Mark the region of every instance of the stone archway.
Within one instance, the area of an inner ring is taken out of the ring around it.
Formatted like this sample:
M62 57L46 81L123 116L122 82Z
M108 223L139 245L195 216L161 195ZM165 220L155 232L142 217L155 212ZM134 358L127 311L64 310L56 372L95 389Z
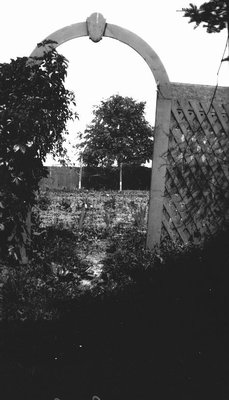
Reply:
M103 37L107 37L118 40L134 49L146 62L153 74L158 89L157 94L156 116L155 125L155 134L153 156L149 207L148 218L147 241L147 247L151 249L160 242L162 224L163 202L165 184L166 164L162 157L166 152L168 148L168 143L169 129L171 110L171 85L166 71L157 53L141 38L132 32L116 25L107 23L103 16L98 13L93 13L85 22L77 23L63 28L49 35L46 39L55 42L52 46L57 47L70 40L81 37L88 36L92 41L96 42L100 41ZM35 57L41 56L44 51L44 47L36 47L30 56Z

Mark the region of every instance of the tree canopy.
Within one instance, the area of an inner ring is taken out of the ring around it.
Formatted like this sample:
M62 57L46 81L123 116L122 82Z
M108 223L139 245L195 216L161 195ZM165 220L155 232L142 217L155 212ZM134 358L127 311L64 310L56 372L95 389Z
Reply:
M122 190L122 167L126 164L132 164L139 165L151 159L153 150L153 129L145 118L145 102L138 102L130 97L123 97L119 95L114 95L106 100L102 101L100 105L93 110L94 118L81 137L82 141L80 145L83 150L81 153L81 159L83 163L89 166L101 166L108 167L117 163L120 170L120 190Z
M118 165L123 164L135 164L139 165L147 161L152 157L153 137L153 129L145 118L145 102L138 102L129 97L123 97L119 95L113 95L98 106L93 111L94 117L91 123L87 128L83 137L83 141L81 145L84 149L82 157L85 164L92 166L112 166L116 161Z
M229 1L217 0L212 0L204 3L198 7L191 2L187 8L181 8L184 13L184 17L189 17L189 23L196 23L195 28L199 26L202 22L204 24L203 26L207 28L208 33L220 32L221 31L228 26L229 18Z

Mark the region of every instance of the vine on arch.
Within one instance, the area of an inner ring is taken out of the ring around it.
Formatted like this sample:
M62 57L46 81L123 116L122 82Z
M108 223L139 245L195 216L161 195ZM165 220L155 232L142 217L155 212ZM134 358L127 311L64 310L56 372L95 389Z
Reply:
M64 145L64 135L68 133L67 126L67 120L76 118L74 94L65 88L64 83L67 72L68 61L57 52L49 40L38 45L44 47L44 54L40 57L22 57L7 63L0 64L0 257L6 257L11 256L19 262L22 257L21 250L26 244L26 217L30 208L35 202L35 193L38 188L40 179L46 175L46 169L43 164L48 153L52 153L56 157L64 157L66 152Z

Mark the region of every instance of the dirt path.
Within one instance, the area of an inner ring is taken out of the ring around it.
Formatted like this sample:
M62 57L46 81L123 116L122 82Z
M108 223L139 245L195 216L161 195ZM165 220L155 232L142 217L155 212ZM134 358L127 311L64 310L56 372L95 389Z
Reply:
M108 243L108 239L96 239L91 245L89 249L81 249L81 250L78 254L82 261L84 261L88 262L89 266L87 270L87 274L89 275L89 279L83 279L81 282L81 286L87 286L92 287L93 285L93 281L94 281L100 278L103 268L103 261L106 256L106 251Z

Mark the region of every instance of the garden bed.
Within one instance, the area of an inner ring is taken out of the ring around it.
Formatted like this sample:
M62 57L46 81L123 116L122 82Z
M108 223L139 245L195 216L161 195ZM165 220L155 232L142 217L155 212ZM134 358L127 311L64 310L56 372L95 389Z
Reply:
M149 198L149 191L125 191L121 192L113 191L99 191L77 190L73 192L61 191L51 191L41 192L39 203L42 209L41 220L43 226L46 226L60 223L65 228L81 228L84 226L94 227L94 229L109 228L111 224L114 225L121 224L126 225L139 222L146 228L147 211Z

